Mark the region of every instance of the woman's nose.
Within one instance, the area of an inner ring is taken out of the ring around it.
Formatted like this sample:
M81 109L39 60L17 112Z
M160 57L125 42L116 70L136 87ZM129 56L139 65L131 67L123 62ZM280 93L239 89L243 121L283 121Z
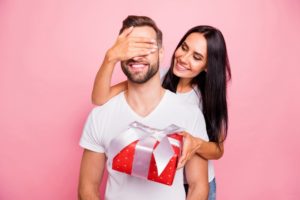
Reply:
M186 63L184 64L188 63L188 57L189 57L188 53L186 53L182 55L179 60L181 61L179 62Z

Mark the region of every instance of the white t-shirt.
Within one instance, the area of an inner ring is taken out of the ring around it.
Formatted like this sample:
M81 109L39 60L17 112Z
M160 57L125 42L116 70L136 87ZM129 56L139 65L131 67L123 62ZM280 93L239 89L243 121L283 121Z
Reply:
M202 110L202 102L198 102L202 99L197 95L201 95L197 89L194 89L190 91L185 93L176 93L179 98L183 101L189 103L193 105L195 105ZM208 180L209 182L213 180L215 176L214 168L213 163L213 161L209 160L208 161Z
M195 105L197 105L201 110L202 112L203 108L201 97L201 94L199 90L195 87L194 89L188 92L182 93L176 93L182 101ZM208 176L209 182L213 180L215 176L213 161L209 160L208 163ZM168 70L169 69L164 68L160 68L160 74L161 82L162 82L164 77Z
M162 129L172 124L174 124L183 128L193 135L202 138L207 141L208 140L203 113L194 105L188 104L184 104L177 95L166 90L162 99L155 109L146 117L142 117L135 113L128 104L126 100L123 92L113 98L103 106L94 108L87 119L79 145L86 149L97 152L107 154L107 150L111 140L126 130L131 122L137 121L154 128ZM116 171L111 168L111 163L107 162L108 178L105 195L105 200L118 200L122 199L135 200L164 200L168 199L177 200L183 200L186 198L183 184L183 169L177 170L175 176L172 186L162 184L135 177Z

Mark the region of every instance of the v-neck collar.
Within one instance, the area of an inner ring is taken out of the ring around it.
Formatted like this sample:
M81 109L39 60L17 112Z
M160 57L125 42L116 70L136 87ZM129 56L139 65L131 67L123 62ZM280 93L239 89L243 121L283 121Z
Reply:
M160 108L161 107L162 107L165 101L165 100L169 94L169 91L167 90L165 90L163 95L160 101L156 107L147 115L146 116L142 116L135 112L132 108L128 103L125 97L125 92L123 92L122 97L123 102L124 100L124 104L125 104L128 111L129 112L133 115L134 115L134 117L140 120L145 120L155 114Z

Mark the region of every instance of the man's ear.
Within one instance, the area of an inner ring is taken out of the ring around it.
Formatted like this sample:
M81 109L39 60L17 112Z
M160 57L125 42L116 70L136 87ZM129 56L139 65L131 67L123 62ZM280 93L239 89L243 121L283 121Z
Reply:
M161 63L163 61L164 57L164 50L163 46L159 48L159 53L158 51L159 55L159 62Z

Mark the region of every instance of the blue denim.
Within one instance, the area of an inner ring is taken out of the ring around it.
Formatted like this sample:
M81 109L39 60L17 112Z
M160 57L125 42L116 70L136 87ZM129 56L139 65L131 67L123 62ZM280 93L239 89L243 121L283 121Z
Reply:
M209 182L209 193L208 200L215 200L216 198L216 184L215 177L213 180Z
M210 182L209 183L209 193L208 200L216 200L216 183L215 178ZM187 195L188 192L188 184L184 184L184 187Z

